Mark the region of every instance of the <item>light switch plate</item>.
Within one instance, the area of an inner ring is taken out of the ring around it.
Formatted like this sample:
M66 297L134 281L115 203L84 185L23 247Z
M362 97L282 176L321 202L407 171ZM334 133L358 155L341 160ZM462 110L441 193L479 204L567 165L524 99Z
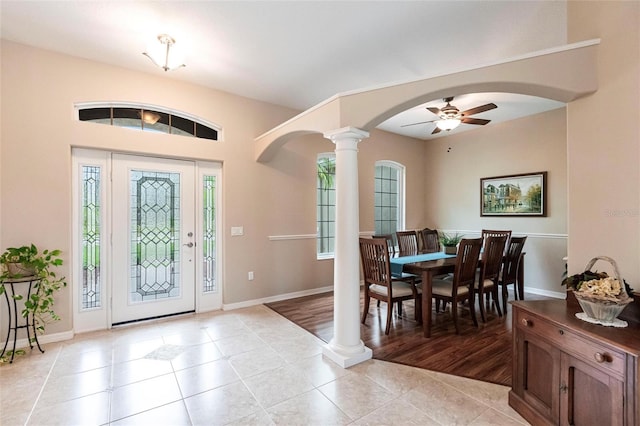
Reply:
M237 227L231 227L231 235L234 236L242 236L244 233L242 225Z

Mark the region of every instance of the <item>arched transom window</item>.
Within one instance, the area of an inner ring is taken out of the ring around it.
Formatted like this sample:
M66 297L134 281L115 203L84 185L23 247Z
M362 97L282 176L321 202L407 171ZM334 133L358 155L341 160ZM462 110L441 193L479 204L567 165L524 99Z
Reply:
M137 104L115 103L102 104L90 103L76 104L79 120L146 131L201 138L216 141L220 140L220 127L186 113L171 110L161 107Z

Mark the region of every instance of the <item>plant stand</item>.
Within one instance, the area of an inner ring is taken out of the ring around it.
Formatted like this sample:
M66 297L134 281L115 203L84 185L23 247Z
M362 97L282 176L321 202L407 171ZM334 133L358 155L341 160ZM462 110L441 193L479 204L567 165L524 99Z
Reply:
M16 294L14 284L28 283L27 300L30 298L34 285L40 280L37 276L27 276L22 278L8 279L0 284L4 286L5 290L4 292L6 304L8 309L8 315L9 319L6 338L4 346L0 355L1 359L4 355L8 345L11 333L13 330L13 348L11 355L10 363L12 363L15 355L17 339L17 333L18 329L25 328L27 332L27 337L31 350L34 347L33 343L34 341L41 353L45 353L41 347L38 340L35 324L35 319L33 314L29 317L25 318L25 323L22 325L18 325L18 310L17 301L15 297ZM31 336L30 331L33 331L33 342ZM10 289L11 294L8 293Z

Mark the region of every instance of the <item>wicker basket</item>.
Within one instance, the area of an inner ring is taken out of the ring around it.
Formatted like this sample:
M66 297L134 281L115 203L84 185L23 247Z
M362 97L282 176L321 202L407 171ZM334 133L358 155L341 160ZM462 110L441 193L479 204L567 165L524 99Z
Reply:
M599 256L590 260L584 270L589 272L597 260L601 260L608 261L613 267L615 273L615 277L620 283L622 287L622 293L617 299L603 298L578 291L573 292L584 313L589 317L603 323L613 323L622 312L627 305L633 301L633 298L629 297L624 286L624 282L620 275L617 265L614 259L603 256Z

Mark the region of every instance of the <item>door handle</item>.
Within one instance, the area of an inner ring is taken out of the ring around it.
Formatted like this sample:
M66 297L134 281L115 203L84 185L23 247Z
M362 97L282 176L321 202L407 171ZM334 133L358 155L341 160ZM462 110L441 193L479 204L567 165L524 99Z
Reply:
M191 248L195 245L193 242L188 242L190 243L183 244L183 245L188 247Z

